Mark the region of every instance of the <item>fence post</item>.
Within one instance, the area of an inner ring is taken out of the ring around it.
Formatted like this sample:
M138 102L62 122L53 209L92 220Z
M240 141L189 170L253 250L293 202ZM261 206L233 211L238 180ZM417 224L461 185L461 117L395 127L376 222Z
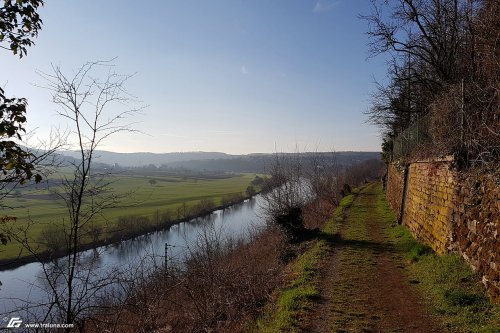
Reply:
M401 204L399 217L398 224L402 224L403 222L404 208L405 210L406 201L408 186L409 175L410 167L410 163L405 164L404 175L404 180L403 187L402 200Z
M464 79L462 79L461 82L461 100L460 119L460 145L461 149L463 147L464 137L464 102L465 104L464 97Z
M417 113L416 116L416 141L417 145L420 144L419 137L420 128L419 113Z

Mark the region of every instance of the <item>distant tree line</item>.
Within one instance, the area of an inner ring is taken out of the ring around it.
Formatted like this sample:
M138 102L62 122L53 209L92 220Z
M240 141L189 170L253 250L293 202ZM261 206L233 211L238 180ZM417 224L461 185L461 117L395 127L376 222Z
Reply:
M217 171L221 172L252 173L269 173L274 163L275 156L272 154L249 154L251 155L238 156L231 158L223 158L172 162L162 166L162 168L179 169L187 169L206 172ZM334 163L338 165L348 166L363 160L380 157L377 152L336 152L333 154L329 152L310 152L308 153L300 153L304 159L312 161L320 159L330 164ZM283 156L290 155L294 155L282 153Z
M424 149L413 150L433 155L442 154L456 154L462 161L483 163L498 161L500 149L500 112L499 107L500 79L500 2L496 0L396 0L391 1L373 0L373 13L362 17L369 22L370 50L372 55L388 53L391 59L388 69L389 83L379 85L373 95L372 104L368 114L369 120L381 128L384 140L382 148L386 159L390 158L394 139L411 125L425 118L429 141Z

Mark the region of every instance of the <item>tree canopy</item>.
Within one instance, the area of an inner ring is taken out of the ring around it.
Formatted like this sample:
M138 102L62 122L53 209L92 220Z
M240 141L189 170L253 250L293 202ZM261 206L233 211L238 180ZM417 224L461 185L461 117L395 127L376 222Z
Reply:
M367 113L370 121L381 127L384 138L383 147L386 157L390 158L393 138L407 142L415 147L419 144L421 149L409 149L408 154L425 152L432 155L458 154L467 162L481 163L497 161L500 155L499 138L500 128L498 120L499 111L498 68L500 6L497 0L372 0L373 6L372 14L361 16L369 22L370 52L373 56L383 53L389 54L388 83L379 84L373 95L371 108Z
M19 143L25 131L27 99L23 98L9 98L5 96L4 88L0 87L0 199L2 198L18 185L32 179L36 182L40 182L43 177L35 171L38 158ZM34 45L33 38L37 36L42 24L42 20L36 10L45 3L41 0L4 0L3 5L0 9L0 48L10 51L21 58L27 54L27 47ZM0 243L6 244L10 237L0 231ZM0 216L0 223L15 220L15 217L7 216Z
M35 172L36 157L24 147L19 144L25 131L27 99L23 98L12 98L6 97L4 89L0 87L0 189L1 193L0 198L6 193L5 189L11 188L18 184L33 179L37 182L41 181L41 176ZM43 0L19 0L15 1L5 0L3 7L0 7L0 47L11 51L20 57L27 54L27 48L34 44L33 39L41 28L42 21L36 10L43 5ZM4 46L5 42L9 46Z
M27 54L27 48L34 44L33 40L37 35L42 25L42 21L36 10L45 3L41 0L4 0L4 6L0 8L0 47L5 49L10 50L21 58ZM8 46L2 45L6 43Z
M2 173L0 177L0 182L5 183L18 182L23 183L33 177L37 183L42 177L38 174L34 175L33 171L34 167L33 160L33 154L27 151L13 140L17 139L21 141L21 135L25 133L24 125L26 121L26 99L22 98L5 98L3 89L0 88L0 136L1 140L0 149L0 169Z

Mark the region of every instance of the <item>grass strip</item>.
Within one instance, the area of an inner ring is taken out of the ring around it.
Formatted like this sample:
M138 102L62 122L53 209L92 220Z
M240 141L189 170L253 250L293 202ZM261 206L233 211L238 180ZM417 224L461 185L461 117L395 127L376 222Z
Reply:
M349 195L344 197L323 230L324 237L314 240L307 251L300 255L291 268L293 279L287 286L279 291L277 299L268 312L261 318L257 322L254 331L267 333L276 332L298 332L298 319L301 313L307 309L310 301L319 295L319 290L317 289L315 276L319 266L320 260L328 248L328 243L327 238L333 236L339 229L346 210L352 203L354 196Z
M372 288L372 281L375 259L370 244L371 239L366 223L368 213L369 198L365 195L359 195L349 211L349 215L345 220L346 225L343 231L343 239L345 243L340 254L335 280L330 284L331 302L331 315L330 332L371 332L374 319L373 309L368 305L368 297L370 293L368 289ZM370 190L370 185L358 190L362 194Z
M437 255L427 246L417 241L405 227L394 223L395 219L393 214L388 206L381 185L377 189L377 211L387 221L393 224L389 232L395 246L400 254L404 257L411 282L417 284L421 292L428 299L432 309L441 319L448 330L455 332L500 332L500 306L491 304L486 297L480 276L476 273L456 254Z

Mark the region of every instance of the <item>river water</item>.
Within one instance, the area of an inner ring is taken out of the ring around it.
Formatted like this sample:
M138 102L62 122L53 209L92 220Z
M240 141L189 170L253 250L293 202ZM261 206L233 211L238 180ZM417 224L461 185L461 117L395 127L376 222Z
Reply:
M214 230L222 237L235 236L245 236L251 228L263 226L265 221L261 218L263 198L259 195L223 210L217 210L207 217L195 219L172 226L170 229L154 232L127 240L120 243L101 247L95 250L88 250L81 254L85 257L99 252L99 260L96 275L109 272L120 267L124 269L130 269L144 261L146 257L154 257L161 258L165 253L165 244L168 244L168 257L170 262L181 261L185 258L189 248L207 226ZM46 282L42 269L42 263L30 263L11 270L0 271L0 327L5 327L5 323L1 320L7 321L12 317L26 318L29 314L38 311L26 308L28 304L38 304L47 302Z

